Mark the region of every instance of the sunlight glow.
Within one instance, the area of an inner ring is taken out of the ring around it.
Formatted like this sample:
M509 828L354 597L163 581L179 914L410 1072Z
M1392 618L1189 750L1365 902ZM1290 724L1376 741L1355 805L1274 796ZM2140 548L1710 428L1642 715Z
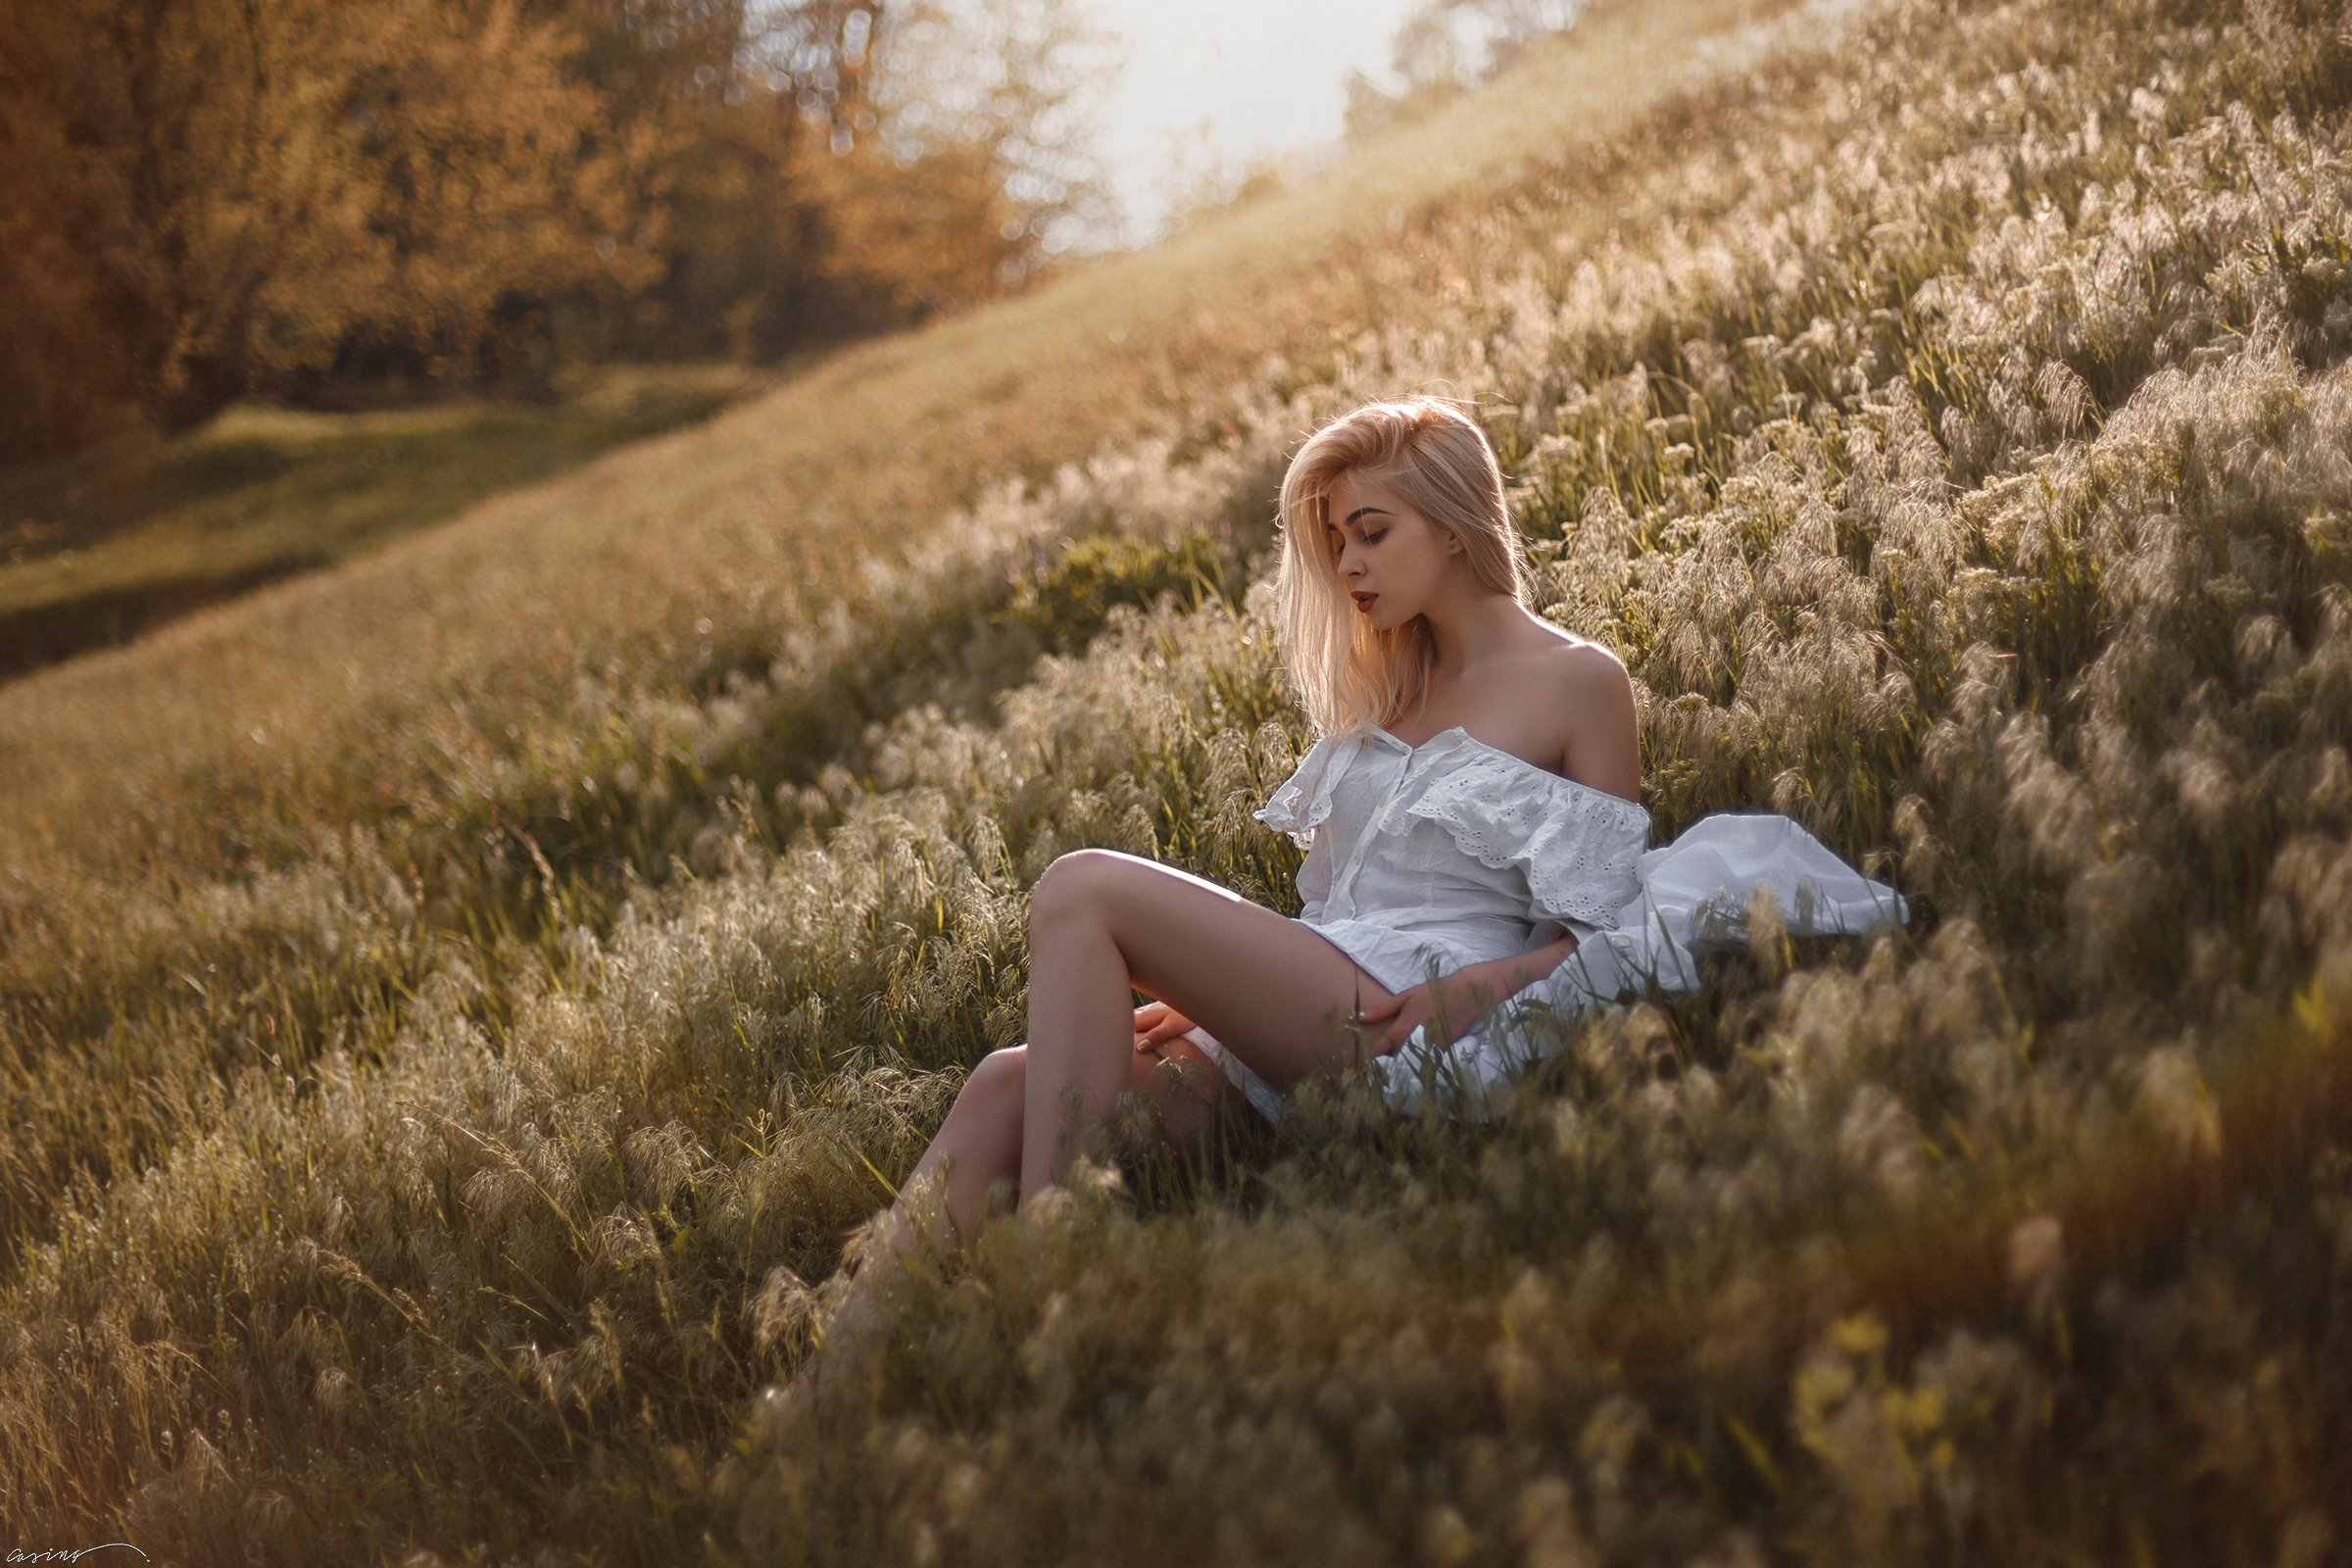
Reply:
M1172 200L1216 172L1258 157L1308 150L1335 140L1342 130L1346 76L1352 68L1384 81L1389 77L1390 42L1414 0L1086 0L1092 19L1114 38L1125 65L1102 98L1100 146L1128 220L1126 241L1139 244L1162 231Z

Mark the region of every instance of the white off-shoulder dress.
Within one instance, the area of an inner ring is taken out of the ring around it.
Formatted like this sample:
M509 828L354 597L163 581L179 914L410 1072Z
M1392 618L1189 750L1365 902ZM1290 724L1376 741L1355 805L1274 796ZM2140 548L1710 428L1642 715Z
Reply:
M1740 939L1752 892L1769 887L1789 929L1803 935L1862 931L1878 920L1908 917L1900 896L1856 872L1785 815L1730 813L1701 820L1666 850L1648 850L1649 814L1638 804L1563 777L1452 727L1413 748L1384 729L1369 726L1322 737L1254 816L1307 851L1298 875L1302 922L1395 993L1471 964L1529 951L1573 933L1577 952L1549 975L1508 1000L1491 1030L1474 1029L1441 1050L1418 1028L1399 1049L1368 1063L1388 1100L1401 1107L1433 1093L1452 1114L1493 1115L1504 1085L1556 1031L1542 1028L1535 1008L1556 1020L1650 985L1671 992L1697 986L1692 951ZM1288 1108L1284 1096L1199 1027L1186 1036L1226 1072L1263 1115L1279 1121Z

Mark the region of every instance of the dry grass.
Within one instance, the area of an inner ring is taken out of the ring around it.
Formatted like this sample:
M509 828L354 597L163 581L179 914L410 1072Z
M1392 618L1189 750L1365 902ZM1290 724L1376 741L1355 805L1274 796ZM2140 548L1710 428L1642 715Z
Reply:
M738 366L613 367L582 377L545 407L466 400L401 411L329 415L262 407L238 407L200 430L167 441L136 422L78 454L0 472L0 678L125 640L193 609L234 597L259 583L316 569L466 512L486 495L545 479L617 445L697 420L760 388L762 377Z
M1063 437L1005 412L1074 410L1086 386L1046 377L864 473L861 508L898 485L945 526L759 540L752 518L787 493L744 453L785 399L602 466L637 499L599 510L578 481L397 553L363 576L382 628L328 614L361 574L204 629L229 669L304 616L341 659L404 626L395 589L484 594L410 664L362 665L250 779L158 738L172 795L102 832L64 819L24 846L1 986L10 1105L0 1495L45 1539L100 1532L180 1558L898 1562L2330 1562L2343 1552L2352 1200L2345 997L2352 971L2352 37L2338 9L1901 5L1851 45L1667 101L1596 144L1423 216L1402 255L1374 239L1266 318L1300 322L1288 355L1181 330L1101 367L1130 435L1008 483ZM1619 647L1641 684L1648 798L1663 833L1716 808L1777 805L1910 894L1922 917L1902 936L1808 947L1762 930L1699 997L1575 1019L1494 1127L1393 1115L1359 1083L1312 1087L1279 1136L1237 1115L1208 1158L1181 1167L1145 1138L1045 1213L906 1282L875 1376L785 1417L764 1396L804 1355L851 1228L910 1163L969 1063L1021 1029L1027 887L1057 853L1091 843L1160 856L1285 908L1296 853L1247 816L1298 754L1263 588L1267 495L1300 425L1370 393L1443 379L1476 396L1514 473L1549 614ZM499 598L567 505L591 560L572 640ZM673 474L686 560L642 532L655 471Z

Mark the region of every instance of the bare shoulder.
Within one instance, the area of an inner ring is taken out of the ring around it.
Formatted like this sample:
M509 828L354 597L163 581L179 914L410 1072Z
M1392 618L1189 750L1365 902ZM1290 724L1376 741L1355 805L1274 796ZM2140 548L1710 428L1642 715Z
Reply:
M1618 656L1606 646L1555 631L1542 657L1546 706L1561 737L1560 770L1572 780L1638 802L1640 791L1639 723L1630 676Z
M1603 645L1549 626L1544 628L1542 658L1555 677L1555 683L1568 693L1616 686L1630 690L1630 677L1617 654Z

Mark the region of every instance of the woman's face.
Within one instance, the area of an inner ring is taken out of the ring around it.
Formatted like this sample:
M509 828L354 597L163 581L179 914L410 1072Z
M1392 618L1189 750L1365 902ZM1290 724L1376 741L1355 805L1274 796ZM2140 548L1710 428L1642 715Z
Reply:
M1354 598L1357 613L1382 630L1401 626L1426 610L1463 560L1458 542L1420 514L1395 490L1378 480L1349 470L1341 474L1329 492L1327 518L1338 556L1338 570L1343 589Z

